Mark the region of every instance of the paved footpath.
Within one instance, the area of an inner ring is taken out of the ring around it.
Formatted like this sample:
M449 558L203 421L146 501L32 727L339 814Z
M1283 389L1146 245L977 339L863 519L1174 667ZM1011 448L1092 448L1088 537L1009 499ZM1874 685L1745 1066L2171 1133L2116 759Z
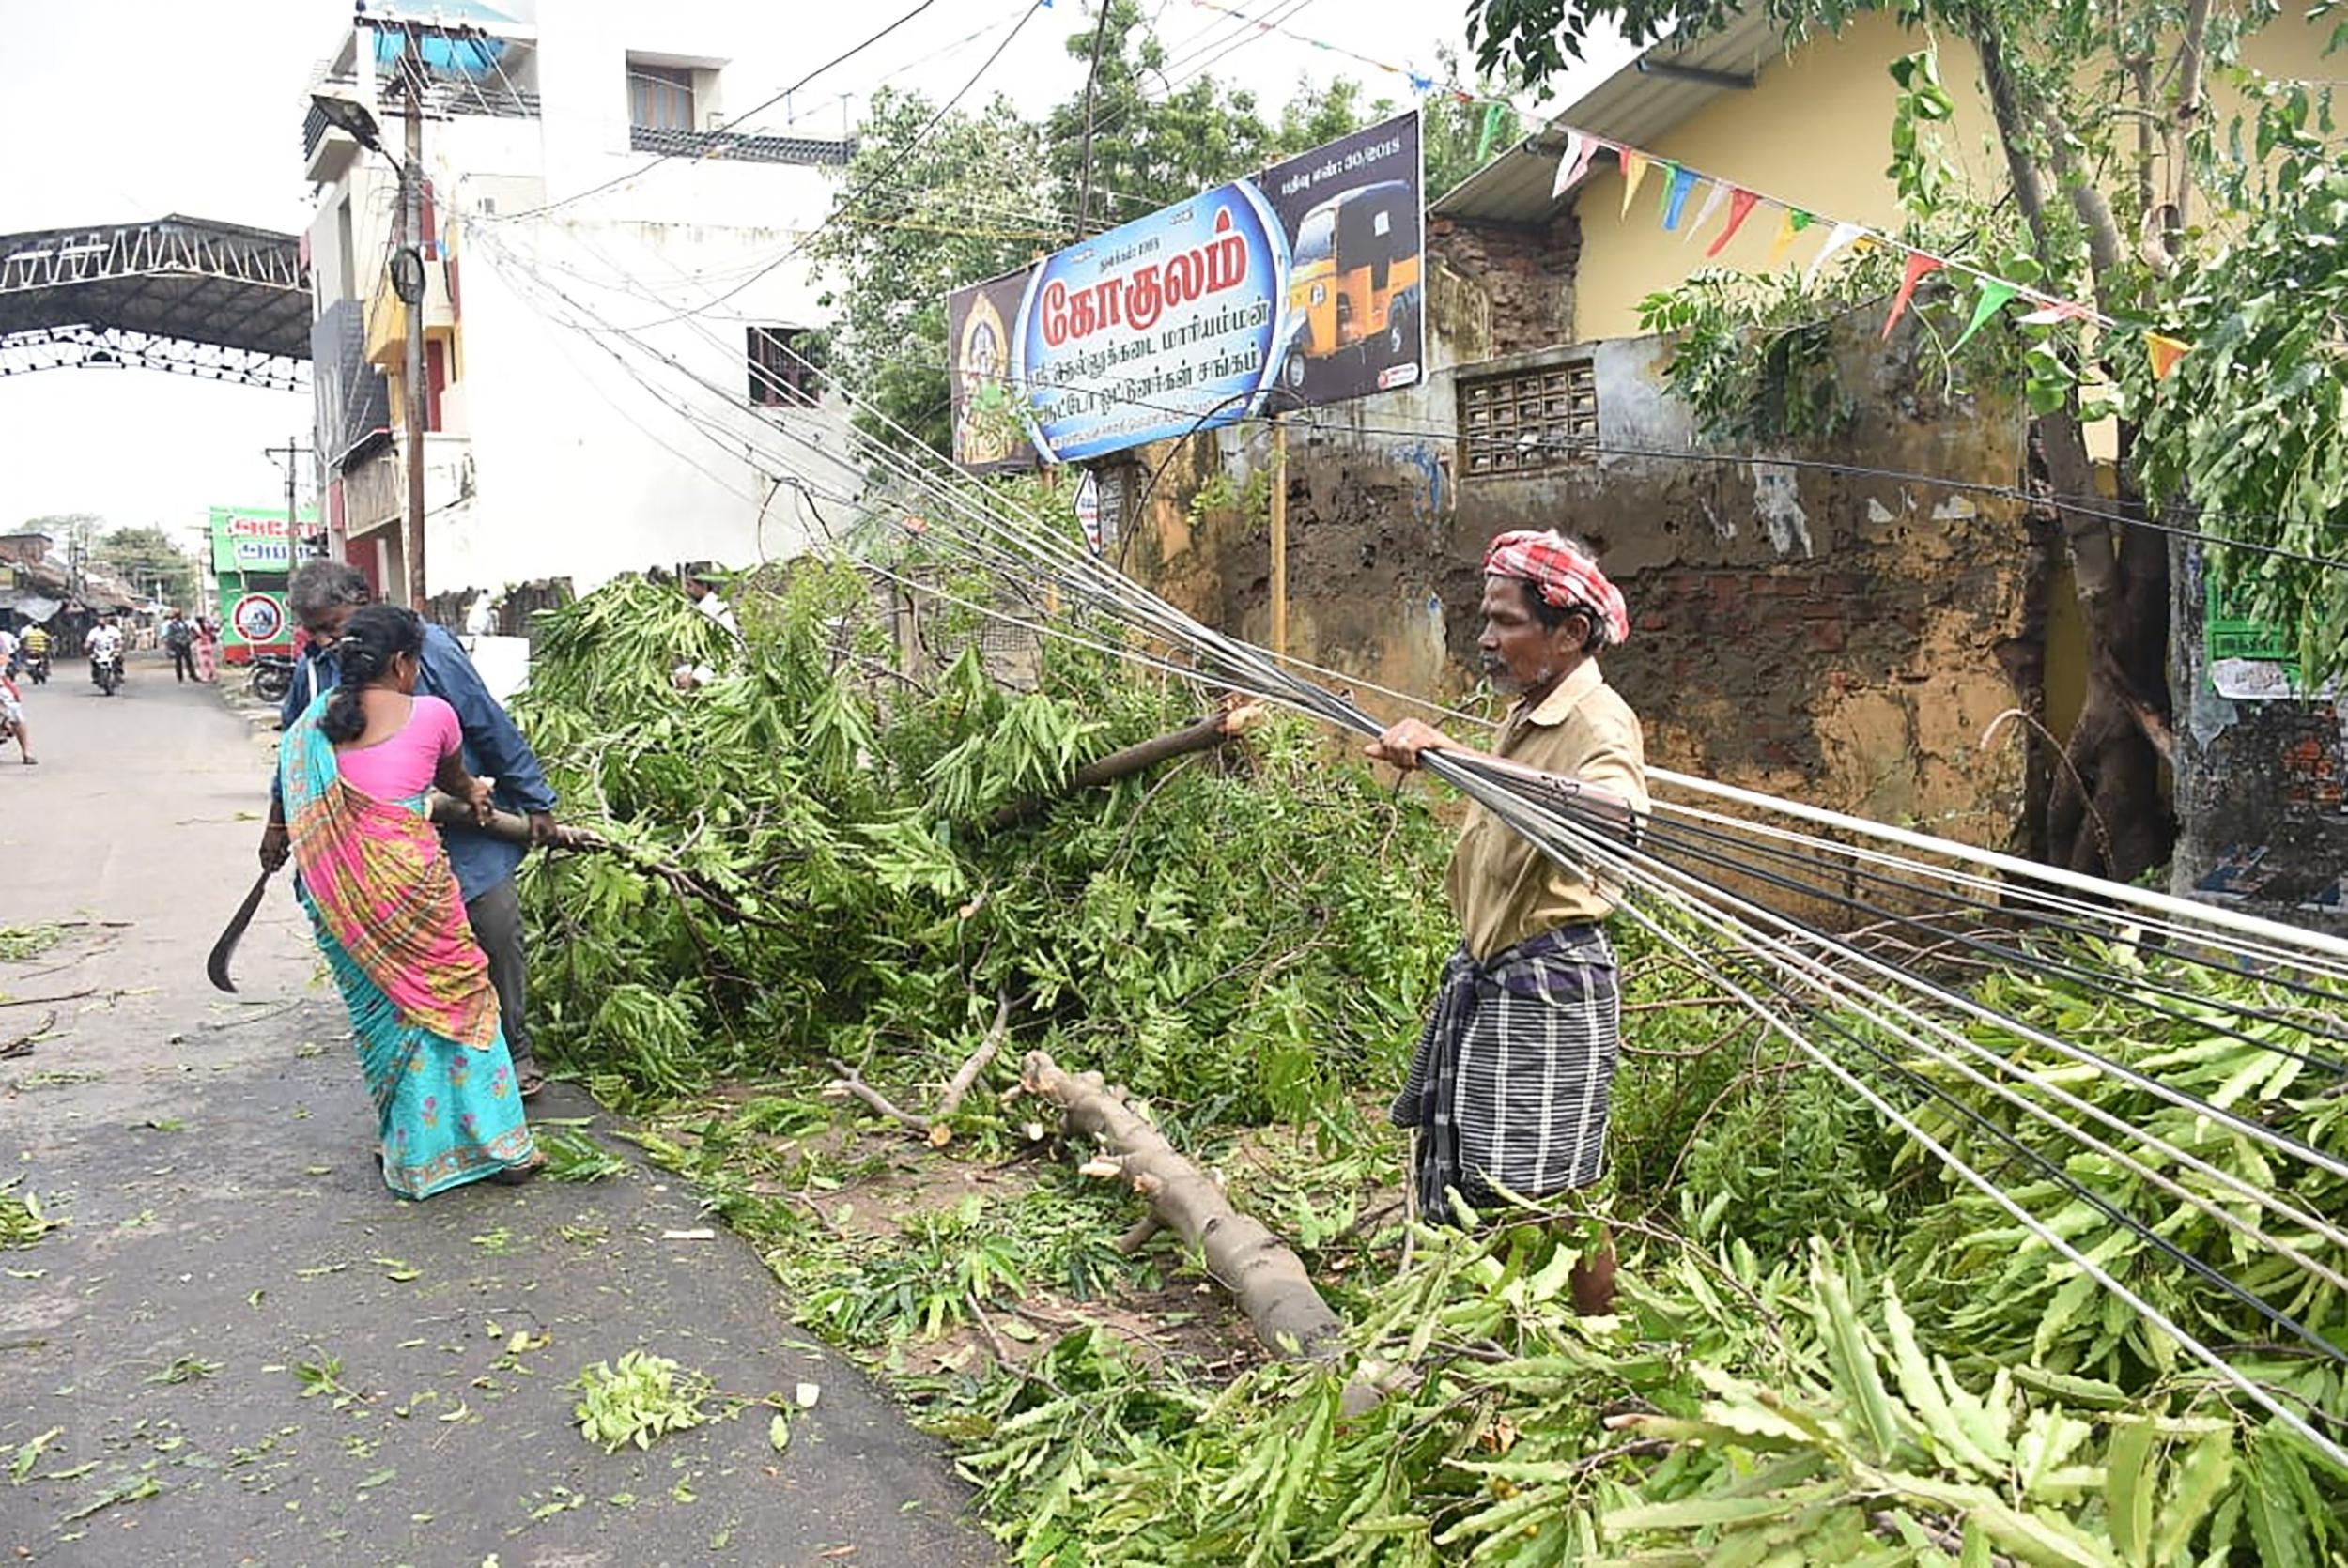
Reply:
M996 1562L938 1448L919 1436L859 1372L792 1330L759 1259L734 1237L671 1238L704 1225L690 1193L643 1166L593 1185L473 1186L416 1205L392 1198L370 1160L371 1109L301 915L281 877L239 953L234 998L206 985L203 958L251 881L271 748L206 688L175 687L164 664L136 658L127 695L104 699L72 669L26 695L41 766L0 755L0 926L73 919L64 943L35 959L0 963L0 1048L55 1017L30 1054L0 1058L0 1182L18 1176L70 1223L30 1248L0 1251L0 1560L95 1565L413 1564L420 1568L653 1568L663 1563L949 1568ZM583 1441L570 1418L579 1370L640 1347L671 1357L745 1396L821 1391L777 1453L764 1407L610 1456ZM595 1115L584 1096L555 1085L540 1116ZM53 1428L19 1481L17 1456Z

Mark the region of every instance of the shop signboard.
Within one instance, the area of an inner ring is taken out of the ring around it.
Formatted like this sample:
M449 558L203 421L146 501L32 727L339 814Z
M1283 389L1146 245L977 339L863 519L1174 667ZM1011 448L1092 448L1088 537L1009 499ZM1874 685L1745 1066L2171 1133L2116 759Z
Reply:
M1263 414L1330 404L1413 384L1424 376L1424 257L1418 117L1414 112L1383 122L1051 254L1028 269L956 291L949 300L956 459L980 471L1034 460L1072 463Z

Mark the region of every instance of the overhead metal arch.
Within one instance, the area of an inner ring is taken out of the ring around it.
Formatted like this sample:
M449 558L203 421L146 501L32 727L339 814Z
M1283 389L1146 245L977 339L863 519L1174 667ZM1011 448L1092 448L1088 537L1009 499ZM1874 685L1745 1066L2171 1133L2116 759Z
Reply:
M306 385L313 310L298 236L174 215L154 222L0 236L0 377L69 366L135 366L258 386L298 391Z

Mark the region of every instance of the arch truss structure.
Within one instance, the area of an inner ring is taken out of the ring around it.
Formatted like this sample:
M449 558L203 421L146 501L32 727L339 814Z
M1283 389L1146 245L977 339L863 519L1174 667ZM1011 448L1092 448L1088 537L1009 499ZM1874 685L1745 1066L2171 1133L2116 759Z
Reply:
M0 236L0 377L69 366L148 368L217 380L297 392L307 387L313 306L297 236L172 215L157 222Z

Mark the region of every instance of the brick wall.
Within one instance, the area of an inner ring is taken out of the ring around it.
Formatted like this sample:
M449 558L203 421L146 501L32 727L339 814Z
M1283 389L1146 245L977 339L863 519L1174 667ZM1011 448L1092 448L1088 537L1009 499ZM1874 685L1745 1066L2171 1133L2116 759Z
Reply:
M1431 216L1428 223L1428 249L1460 274L1480 285L1490 299L1493 335L1491 352L1501 356L1573 341L1573 281L1581 248L1579 219L1569 208L1546 224L1516 224Z

